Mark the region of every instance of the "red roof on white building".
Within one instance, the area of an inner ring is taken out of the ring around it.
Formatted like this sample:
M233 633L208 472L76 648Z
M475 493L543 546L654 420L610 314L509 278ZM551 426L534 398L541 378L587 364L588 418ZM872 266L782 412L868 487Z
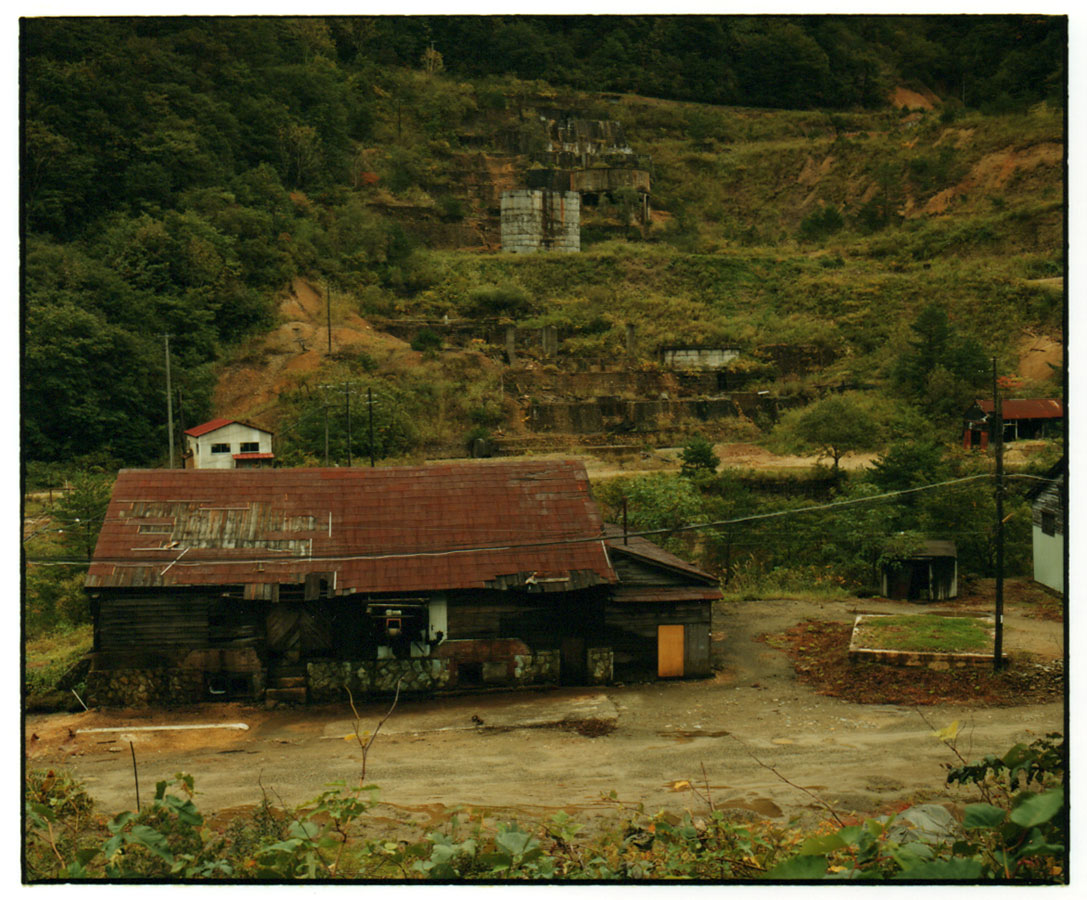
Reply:
M236 424L266 433L271 434L269 430L238 420L227 418L216 418L200 425L194 427L185 431L185 434L194 437L199 437L229 425Z

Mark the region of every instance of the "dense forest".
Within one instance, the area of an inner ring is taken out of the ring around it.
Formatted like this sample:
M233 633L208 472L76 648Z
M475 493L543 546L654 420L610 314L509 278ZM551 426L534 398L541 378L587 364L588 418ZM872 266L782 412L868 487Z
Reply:
M23 447L26 460L106 459L125 463L151 463L164 442L162 334L171 334L175 378L191 423L209 414L216 367L240 340L273 324L276 294L297 275L328 278L407 310L448 273L400 224L360 198L360 188L376 177L394 196L427 190L456 215L457 198L447 196L450 161L475 121L522 115L530 97L560 85L571 91L622 92L687 102L674 124L642 120L642 134L675 135L703 152L746 137L733 133L724 106L816 111L835 135L862 114L883 115L891 87L902 84L937 93L963 115L1026 116L1037 103L1058 111L1064 102L1066 20L1052 17L506 17L24 19L21 31L24 364ZM668 181L680 170L663 168L653 202L675 218L667 239L682 253L705 250L689 239L701 227L735 228L746 244L774 243L753 207L732 223L713 223L719 212L697 208L696 189ZM950 177L953 163L943 151L910 161L904 175L917 183ZM808 219L809 237L835 231L834 215ZM886 224L889 199L885 189L881 209L869 203L867 226ZM779 127L811 138L810 116Z

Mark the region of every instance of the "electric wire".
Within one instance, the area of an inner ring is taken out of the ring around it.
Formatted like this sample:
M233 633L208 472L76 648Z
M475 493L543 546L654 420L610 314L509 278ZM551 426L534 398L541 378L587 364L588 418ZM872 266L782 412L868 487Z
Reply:
M176 563L177 568L205 567L215 565L292 564L315 562L360 562L396 559L433 558L483 552L501 552L613 541L623 535L593 534L539 541L497 543L481 546L451 544L436 550L419 549L357 554L318 554L295 556L202 559ZM691 523L637 531L627 531L626 537L648 537L717 528L871 503L945 487L952 487L995 477L990 474L979 474L863 497L702 523ZM123 557L100 557L93 560L93 564L132 567L155 566L165 560ZM88 565L87 561L43 558L27 558L25 562L43 565ZM1027 478L1056 483L1058 479L1008 473L1004 479Z

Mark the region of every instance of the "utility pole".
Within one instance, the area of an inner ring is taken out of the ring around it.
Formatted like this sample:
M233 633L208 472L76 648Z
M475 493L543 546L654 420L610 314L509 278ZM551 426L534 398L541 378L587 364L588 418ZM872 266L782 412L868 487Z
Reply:
M178 422L180 435L183 436L185 432L185 424L183 408L183 393L181 388L178 388L177 393L178 415ZM184 468L184 452L182 449L182 468ZM182 444L185 442L182 436Z
M992 362L993 381L994 415L993 425L995 442L996 472L995 498L996 502L996 562L994 655L993 666L995 672L1003 668L1002 648L1003 638L1003 608L1004 542L1003 528L1004 472L1002 402L998 386L995 356Z
M332 355L332 336L331 313L331 288L330 284L326 279L326 298L327 320L328 342L328 355Z
M374 436L373 425L373 404L372 389L368 387L367 391L368 403L369 433L369 446L370 466L372 469L375 465Z
M324 412L324 446L325 468L329 467L329 432L328 405L323 406Z
M344 390L346 410L347 442L347 465L350 469L352 465L351 417L350 410L350 394L349 385L346 381L344 384Z
M168 422L169 462L169 468L174 468L174 443L173 420L172 393L170 363L169 340L172 335L164 333L165 349L166 387Z

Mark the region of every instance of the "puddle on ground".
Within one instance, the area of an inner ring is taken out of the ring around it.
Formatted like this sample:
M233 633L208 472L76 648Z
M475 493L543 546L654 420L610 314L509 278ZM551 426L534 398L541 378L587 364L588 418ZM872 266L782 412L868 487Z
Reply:
M727 731L682 730L658 731L658 736L673 738L682 743L687 743L697 737L722 737L727 736L731 733Z

